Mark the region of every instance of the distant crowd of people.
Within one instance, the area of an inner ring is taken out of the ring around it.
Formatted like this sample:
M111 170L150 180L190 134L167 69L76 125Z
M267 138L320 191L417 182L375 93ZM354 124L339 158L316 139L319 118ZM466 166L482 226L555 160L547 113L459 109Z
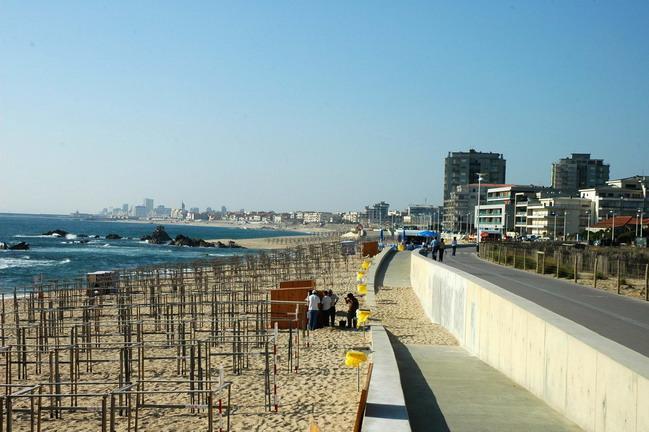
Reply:
M447 246L445 241L442 237L438 239L436 236L431 239L430 243L426 243L422 246L426 252L426 254L431 253L432 259L441 262L443 262L445 250ZM458 242L457 241L457 237L453 237L451 244L452 256L455 256Z
M339 298L332 290L325 290L320 293L316 290L312 290L306 299L307 309L308 329L313 330L319 328L331 326L335 327L336 312L336 308ZM359 301L352 293L348 293L344 299L347 306L346 317L346 327L351 328L356 327L356 312L359 308Z

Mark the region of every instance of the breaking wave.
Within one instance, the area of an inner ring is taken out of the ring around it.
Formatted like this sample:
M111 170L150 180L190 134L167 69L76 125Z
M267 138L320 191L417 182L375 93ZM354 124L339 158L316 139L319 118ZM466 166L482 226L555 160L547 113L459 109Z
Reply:
M17 268L47 267L52 266L68 264L72 261L68 258L61 260L32 259L28 255L24 257L16 258L0 258L0 269Z

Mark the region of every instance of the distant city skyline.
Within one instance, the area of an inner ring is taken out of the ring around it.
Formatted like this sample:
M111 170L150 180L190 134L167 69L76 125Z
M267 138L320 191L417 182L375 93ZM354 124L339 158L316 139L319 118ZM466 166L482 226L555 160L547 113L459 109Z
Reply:
M649 3L488 3L412 2L405 5L383 2L331 2L300 4L278 2L169 4L149 3L44 3L4 2L0 18L0 212L48 213L95 212L108 204L141 203L145 196L174 208L183 200L193 207L334 211L359 210L369 203L388 201L392 208L405 208L410 203L443 204L444 159L449 152L470 150L500 153L507 159L507 183L550 185L552 163L575 153L588 153L610 165L610 179L648 174L649 138Z

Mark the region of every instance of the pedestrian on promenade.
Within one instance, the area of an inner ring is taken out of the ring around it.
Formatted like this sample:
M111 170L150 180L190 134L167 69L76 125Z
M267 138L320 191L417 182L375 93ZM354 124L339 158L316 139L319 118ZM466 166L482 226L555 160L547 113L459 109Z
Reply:
M308 326L310 330L314 330L317 328L319 308L321 302L316 290L312 290L310 295L306 299L308 311Z
M329 318L331 307L331 298L328 291L325 291L321 303L320 324L321 327L329 326Z
M438 237L433 237L433 239L431 243L432 249L432 258L433 260L437 260L437 254L439 250L439 242L437 238Z
M359 304L358 300L352 293L348 293L344 301L348 304L347 317L347 328L355 328L357 323L356 312L359 308Z
M451 244L452 250L452 256L456 256L457 240L456 236L455 238L454 236Z
M339 298L338 297L333 291L334 290L329 290L329 297L331 298L330 317L330 322L332 327L335 327L336 309L336 305Z
M444 251L445 247L445 243L443 238L442 238L439 243L438 249L439 257L439 262L443 262Z

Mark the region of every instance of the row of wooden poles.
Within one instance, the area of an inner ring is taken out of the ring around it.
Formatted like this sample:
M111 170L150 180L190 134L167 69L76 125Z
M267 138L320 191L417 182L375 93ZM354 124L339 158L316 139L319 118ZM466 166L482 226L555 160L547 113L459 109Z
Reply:
M12 298L3 299L0 320L0 377L3 381L1 432L13 430L16 413L29 413L29 431L40 431L43 413L51 420L63 418L63 412L101 412L101 431L114 431L119 417L128 423L128 431L137 429L141 408L180 409L207 413L208 430L230 430L231 381L225 381L224 373L239 375L257 367L263 370L264 405L268 411L278 410L279 401L276 378L279 363L278 346L279 331L271 325L272 302L269 298L269 289L277 288L279 281L310 278L322 280L325 289L333 287L336 267L355 268L357 263L341 253L340 243L336 241L303 245L290 249L224 259L119 271L116 280L116 293L95 296L82 280L42 280L30 289L14 290ZM290 321L285 359L287 371L296 371L299 366L300 347L308 346L308 332L297 328L297 306L295 313L272 319ZM178 378L153 379L144 364L154 360L166 364ZM164 403L154 400L166 394L188 395L185 403ZM92 380L100 373L109 373L114 379L110 382ZM86 400L100 401L100 405L88 406ZM172 388L159 391L165 384ZM215 381L215 370L220 380Z
M614 278L618 295L623 293L623 286L628 286L633 289L640 289L640 295L649 302L649 263L638 263L630 255L621 255L601 254L567 249L555 248L551 250L540 250L521 247L511 244L492 242L482 242L480 248L480 256L496 263L526 270L532 270L540 274L553 274L558 278L562 277L571 279L576 283L587 278L595 289L602 279Z

